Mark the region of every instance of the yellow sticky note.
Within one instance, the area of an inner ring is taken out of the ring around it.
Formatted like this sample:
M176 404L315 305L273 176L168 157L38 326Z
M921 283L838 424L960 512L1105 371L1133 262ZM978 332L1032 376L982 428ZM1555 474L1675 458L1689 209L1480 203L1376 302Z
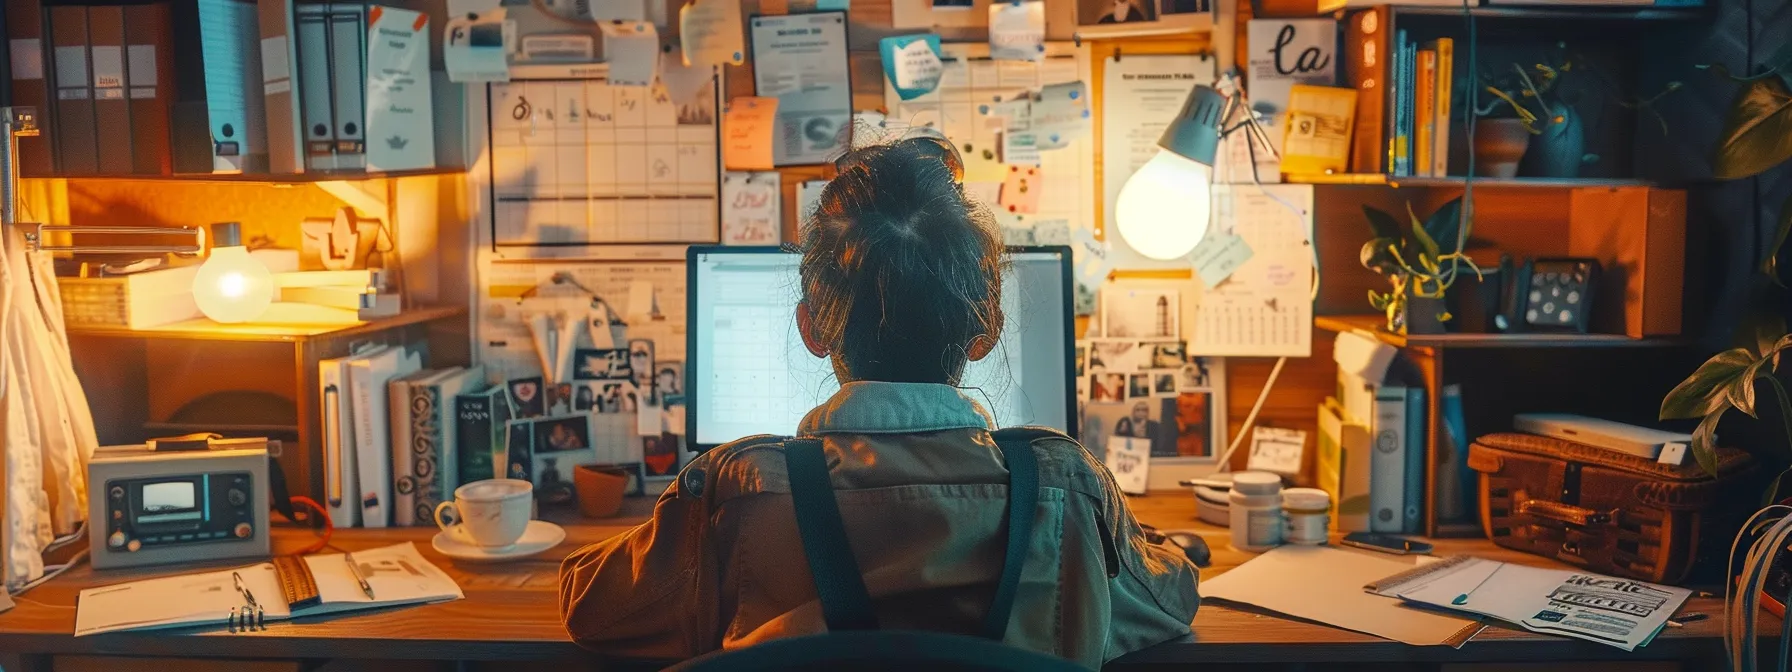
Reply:
M1010 166L1010 170L1002 186L999 199L1002 209L1011 214L1033 214L1037 212L1040 198L1040 169L1034 167Z
M737 97L730 102L724 119L723 142L723 163L728 170L769 170L773 168L773 138L778 102L777 98L761 97Z

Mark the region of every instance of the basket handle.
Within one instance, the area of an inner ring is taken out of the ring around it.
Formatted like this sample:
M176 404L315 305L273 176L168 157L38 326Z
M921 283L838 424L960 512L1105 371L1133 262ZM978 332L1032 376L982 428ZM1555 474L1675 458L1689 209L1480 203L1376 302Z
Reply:
M1531 499L1519 503L1515 509L1516 514L1554 520L1571 525L1583 527L1594 525L1606 525L1614 519L1613 513L1595 511L1577 506L1542 500Z

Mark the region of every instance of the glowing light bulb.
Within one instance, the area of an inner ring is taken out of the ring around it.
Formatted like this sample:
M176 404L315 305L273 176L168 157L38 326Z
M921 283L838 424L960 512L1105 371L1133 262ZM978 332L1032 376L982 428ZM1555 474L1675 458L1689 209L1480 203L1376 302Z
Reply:
M271 304L275 288L272 275L264 264L250 255L246 247L239 246L214 247L194 277L193 294L200 311L209 318L220 323L239 323L253 320L260 316Z
M1118 195L1115 211L1120 236L1137 252L1152 259L1167 260L1182 257L1190 253L1207 233L1211 217L1210 188L1213 173L1210 166L1168 150L1160 149L1155 156L1131 176Z

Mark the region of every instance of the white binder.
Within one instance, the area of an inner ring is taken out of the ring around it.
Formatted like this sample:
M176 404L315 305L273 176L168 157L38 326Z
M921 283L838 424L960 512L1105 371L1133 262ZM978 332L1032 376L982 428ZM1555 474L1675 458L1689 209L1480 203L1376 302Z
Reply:
M421 359L417 353L404 348L390 348L350 363L349 377L359 482L359 497L364 527L381 528L390 526L393 500L391 473L388 381L421 370Z
M234 0L197 0L203 61L207 113L212 144L213 173L265 172L267 165L266 125L261 72L257 8L254 3Z
M320 404L322 424L322 445L324 456L325 505L335 526L346 527L360 526L361 513L355 431L354 406L351 400L349 370L351 362L375 354L376 350L320 362Z
M329 6L329 23L332 85L336 136L335 167L340 170L363 170L366 165L365 149L366 29L366 6L358 4L334 3Z
M1370 532L1399 534L1404 532L1405 524L1406 455L1407 449L1407 387L1395 385L1382 385L1375 390L1372 429L1372 455L1370 459Z
M331 81L331 51L329 39L329 15L327 6L314 4L295 6L297 75L298 92L301 98L301 115L303 130L305 165L308 170L323 171L335 169L335 123Z
M269 172L280 174L305 173L304 133L301 94L297 89L298 78L294 70L298 63L296 52L295 12L291 0L263 0L257 4L261 36L261 71L267 113Z

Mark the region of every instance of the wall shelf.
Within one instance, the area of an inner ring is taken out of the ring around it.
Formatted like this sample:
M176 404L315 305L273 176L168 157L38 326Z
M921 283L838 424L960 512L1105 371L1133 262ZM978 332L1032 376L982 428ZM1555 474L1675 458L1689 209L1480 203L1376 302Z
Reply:
M1394 177L1381 174L1340 173L1336 174L1293 174L1286 176L1287 182L1304 184L1382 186L1393 188L1462 188L1468 183L1467 178L1462 176L1438 177ZM1473 184L1478 188L1528 188L1551 189L1617 187L1656 187L1648 180L1611 178L1500 178L1476 177Z
M1587 6L1535 5L1531 6L1479 6L1468 8L1469 13L1479 19L1520 19L1610 21L1615 20L1644 21L1667 21L1697 19L1706 15L1705 7L1616 6L1610 7ZM1396 5L1395 10L1399 15L1416 16L1460 17L1465 13L1461 5L1435 6L1416 6Z
M203 182L282 184L295 184L340 181L365 181L424 176L455 175L464 174L467 168L450 166L424 169L382 172L323 171L289 174L253 174L199 173L164 175L132 174L122 175L62 176L28 176L21 179L61 179L87 181L105 180Z
M294 342L326 337L336 338L383 331L465 315L466 311L462 306L414 308L394 316L351 325L222 324L203 318L174 323L149 329L135 330L127 328L68 326L70 336L86 336L175 340L245 341L254 342Z
M1488 349L1501 348L1604 348L1631 347L1673 347L1685 343L1681 338L1633 338L1619 334L1533 333L1451 333L1432 335L1402 335L1390 333L1378 327L1386 321L1382 315L1315 316L1315 327L1334 332L1350 332L1370 334L1382 342L1395 347L1470 348Z

